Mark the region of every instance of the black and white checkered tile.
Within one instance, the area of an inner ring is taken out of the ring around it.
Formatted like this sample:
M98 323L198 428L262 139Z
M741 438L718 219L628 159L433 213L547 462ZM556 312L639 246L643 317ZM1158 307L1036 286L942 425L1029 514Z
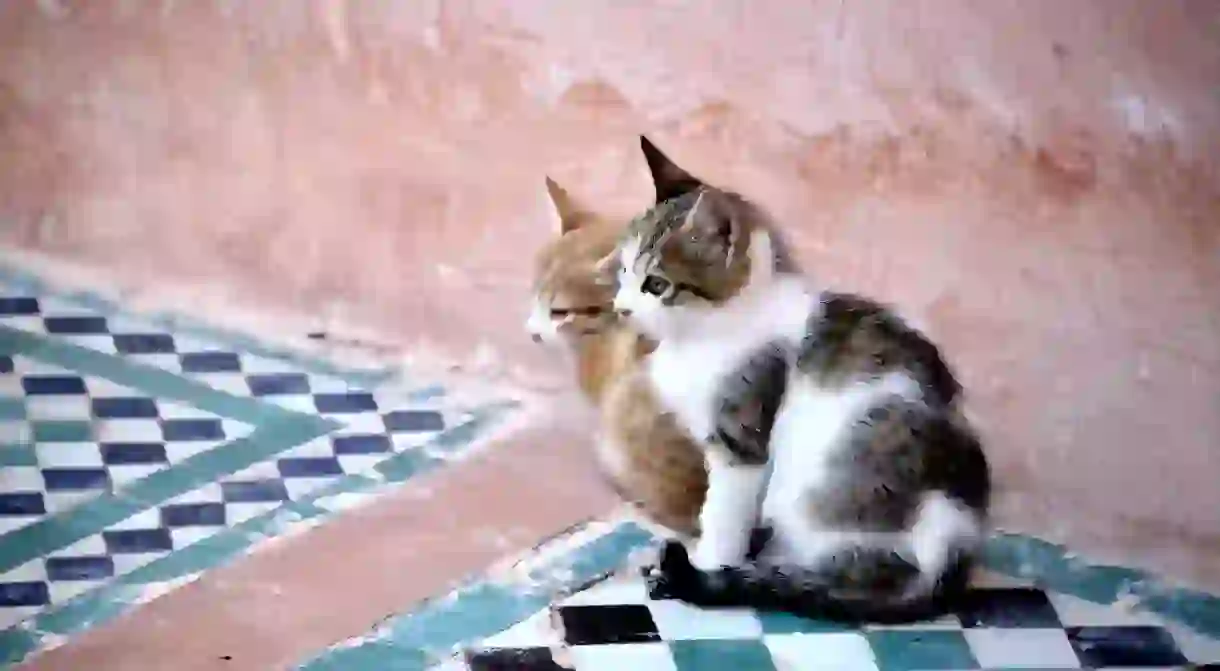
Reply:
M1151 615L1116 606L1104 606L995 576L983 576L967 605L955 616L920 625L854 628L743 609L701 610L678 602L649 600L643 581L633 576L614 578L578 594L481 643L460 661L441 666L449 669L539 671L615 671L625 669L668 671L807 671L828 669L955 669L1202 668L1209 663L1220 663L1220 642Z

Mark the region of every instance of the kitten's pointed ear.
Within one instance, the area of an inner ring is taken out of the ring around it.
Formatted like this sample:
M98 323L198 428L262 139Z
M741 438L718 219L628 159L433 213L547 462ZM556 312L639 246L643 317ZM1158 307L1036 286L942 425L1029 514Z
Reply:
M569 193L550 177L546 176L546 183L547 190L558 218L558 233L563 234L576 229L580 226L582 219L581 215L583 211Z
M641 148L647 162L653 180L656 193L656 202L660 203L694 190L702 186L702 182L678 166L663 153L646 137L641 134L640 139Z

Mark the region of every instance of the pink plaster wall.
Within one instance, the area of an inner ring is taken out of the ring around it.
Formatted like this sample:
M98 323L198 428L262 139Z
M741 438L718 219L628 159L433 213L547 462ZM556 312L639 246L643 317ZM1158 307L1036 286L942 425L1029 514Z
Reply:
M541 176L547 171L602 207L628 212L645 204L649 191L634 139L642 130L693 171L765 201L787 225L809 270L826 281L868 291L898 303L946 344L965 379L994 454L1004 523L1220 586L1220 83L1220 4L1207 0L906 0L899 2L752 0L372 2L44 0L0 3L0 213L6 245L105 266L126 282L228 287L252 303L319 312L340 308L405 344L442 339L456 356L488 343L504 362L550 365L521 331L529 256L549 231Z

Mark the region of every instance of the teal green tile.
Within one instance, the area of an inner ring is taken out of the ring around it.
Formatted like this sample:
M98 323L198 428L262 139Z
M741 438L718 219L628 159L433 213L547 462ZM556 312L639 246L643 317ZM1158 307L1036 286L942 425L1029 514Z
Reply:
M764 634L779 634L820 633L853 631L854 629L847 625L830 621L805 618L785 613L768 612L758 614Z
M20 398L0 397L0 420L20 420L26 418L26 412L24 400Z
M98 496L91 502L73 507L52 517L47 517L0 536L0 573L9 571L35 558L43 556L96 533L131 516L147 507L143 504L116 497L109 492Z
M963 669L976 668L978 664L970 650L969 645L960 631L928 630L884 630L870 632L866 634L877 660L879 671L931 671L947 669Z
M401 452L378 463L373 470L390 482L404 481L441 463L440 455L452 454L466 447L491 428L507 408L512 408L516 404L497 404L480 408L472 413L468 420L439 435L424 449L414 449Z
M18 627L15 627L0 631L0 667L9 668L19 663L41 646L42 638L40 634Z
M675 641L671 643L671 651L677 671L776 671L768 649L760 640L740 639L738 640L693 640Z
M27 466L38 466L37 456L32 445L0 445L0 467Z
M1184 588L1164 588L1160 586L1145 590L1140 590L1140 600L1141 606L1186 624L1211 638L1220 639L1220 597Z
M32 439L36 443L61 443L68 442L73 443L88 442L92 441L92 425L87 421L59 420L37 420L30 422Z

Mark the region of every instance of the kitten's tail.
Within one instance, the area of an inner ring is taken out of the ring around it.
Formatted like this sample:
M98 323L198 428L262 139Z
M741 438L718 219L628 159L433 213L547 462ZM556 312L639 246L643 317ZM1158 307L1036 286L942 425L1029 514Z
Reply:
M933 578L920 573L919 568L889 550L863 548L820 567L792 569L751 562L742 566L703 572L693 566L681 542L671 541L663 549L660 564L650 578L650 597L660 599L671 598L706 607L748 607L764 611L778 611L811 618L855 624L897 624L934 619L949 612L965 591L969 580L970 560L964 555L940 576Z

